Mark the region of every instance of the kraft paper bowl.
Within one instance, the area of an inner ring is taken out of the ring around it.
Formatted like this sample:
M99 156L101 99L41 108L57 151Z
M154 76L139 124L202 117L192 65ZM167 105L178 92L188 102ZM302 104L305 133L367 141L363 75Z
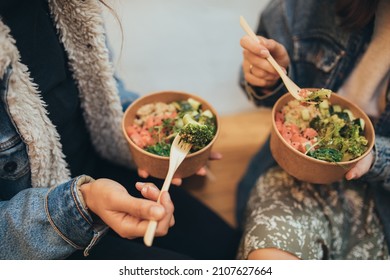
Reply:
M365 122L364 134L368 141L368 148L366 152L359 157L349 161L334 163L316 159L306 155L292 147L281 135L276 126L275 118L276 112L280 111L289 101L293 100L292 94L287 93L280 98L275 104L272 110L272 124L270 144L271 153L278 164L290 175L302 181L318 184L327 184L341 180L350 169L356 165L356 163L368 155L371 151L374 145L375 139L375 132L372 124L368 116L356 105L344 98L334 93L331 96L329 101L332 105L339 104L343 109L348 109L353 113L356 118L362 118Z
M122 128L124 135L127 140L131 154L135 163L138 168L145 170L153 177L163 179L166 177L169 165L169 158L153 154L146 151L135 144L129 137L126 131L126 128L133 123L136 116L136 113L141 106L152 103L159 102L169 103L174 101L185 100L192 98L200 102L203 110L210 110L216 118L216 122L217 128L216 133L212 141L202 149L193 153L189 153L176 171L175 176L182 178L188 177L195 174L200 168L206 166L213 145L216 140L219 133L219 118L217 113L210 103L196 95L184 92L176 91L162 91L145 95L133 102L126 110L122 122Z

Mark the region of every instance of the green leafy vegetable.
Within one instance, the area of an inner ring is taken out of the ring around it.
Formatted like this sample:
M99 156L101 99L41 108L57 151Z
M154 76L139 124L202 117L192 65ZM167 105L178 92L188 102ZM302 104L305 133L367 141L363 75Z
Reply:
M330 148L317 148L319 149L312 151L314 152L309 153L310 156L317 159L326 161L331 162L339 162L342 160L343 156L343 154L338 150Z
M329 99L331 95L332 91L331 90L322 88L318 90L312 91L304 98L304 101L311 102L320 102L323 100Z
M199 121L197 121L187 114L183 118L184 124L183 128L180 130L179 134L184 142L192 144L192 151L196 151L201 149L207 145L213 138L215 134L215 130L216 130L214 118L210 118L207 116L199 117Z
M157 155L169 157L171 144L162 142L159 142L155 144L150 146L145 147L145 150L149 152Z
M362 121L357 121L349 114L345 112L335 112L331 113L330 111L318 116L317 116L310 121L310 127L314 129L318 132L318 143L316 143L318 149L307 154L315 158L333 162L347 161L360 156L367 150L368 142L363 134L363 130L360 124Z

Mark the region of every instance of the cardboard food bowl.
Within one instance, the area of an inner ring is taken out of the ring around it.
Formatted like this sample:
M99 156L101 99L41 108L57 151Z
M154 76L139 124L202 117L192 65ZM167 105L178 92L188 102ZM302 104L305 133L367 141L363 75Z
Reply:
M349 161L339 162L329 162L313 158L293 148L282 136L276 127L275 116L288 102L294 99L292 95L288 93L280 98L275 104L272 110L272 124L270 144L271 153L278 164L290 175L302 181L318 184L329 184L341 180L350 169L356 165L356 163L368 155L371 151L374 145L375 139L375 132L372 124L368 116L357 106L346 99L332 92L329 102L333 105L339 104L343 109L348 109L353 113L356 118L362 118L365 123L364 134L368 141L368 148L366 152L357 158Z
M215 135L211 142L206 146L200 150L193 153L189 153L176 171L175 176L182 178L188 177L195 174L198 170L206 165L213 145L218 137L219 131L219 118L217 113L210 103L196 95L184 92L176 91L162 91L145 95L139 98L130 105L125 112L122 122L122 130L127 141L134 161L137 167L147 171L150 176L157 178L164 179L167 174L169 166L169 157L159 156L146 151L138 146L131 140L126 131L126 128L134 123L138 109L144 105L159 102L168 103L176 101L185 100L192 98L200 102L203 110L210 110L216 118L216 125L217 127Z

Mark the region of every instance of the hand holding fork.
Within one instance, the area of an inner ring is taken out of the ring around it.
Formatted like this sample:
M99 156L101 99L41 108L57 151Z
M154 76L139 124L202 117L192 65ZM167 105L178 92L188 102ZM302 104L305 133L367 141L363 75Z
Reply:
M168 191L174 174L179 166L185 158L192 146L192 145L182 141L179 135L177 135L174 140L171 146L169 162L169 167L167 175L165 179L159 196L157 201L159 204L161 195L164 191ZM145 245L150 246L152 245L155 233L157 226L157 221L150 220L146 232L144 236L144 241Z

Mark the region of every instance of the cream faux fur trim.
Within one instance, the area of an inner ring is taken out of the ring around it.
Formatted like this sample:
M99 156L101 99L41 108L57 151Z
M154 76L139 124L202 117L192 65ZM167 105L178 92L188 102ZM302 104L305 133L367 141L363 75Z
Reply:
M20 55L14 44L14 40L9 33L9 28L0 21L0 74L3 76L8 65L12 67L12 73L10 77L8 89L6 98L8 103L10 113L18 131L26 144L30 163L32 187L42 187L55 186L69 178L69 171L62 152L62 147L59 141L59 136L54 126L48 117L36 85L31 81L27 67L20 63Z
M122 110L114 78L114 71L109 59L108 52L105 43L105 37L100 7L100 3L96 0L49 0L49 4L57 28L69 58L71 68L80 92L81 104L84 110L84 115L95 149L106 159L128 166L133 165L128 146L121 130ZM7 98L9 110L17 129L27 146L30 163L33 187L53 187L69 179L70 173L66 163L59 138L58 132L48 117L45 107L36 84L31 80L27 67L20 62L20 55L9 32L9 28L0 20L0 77L3 77L8 66L12 67Z
M129 166L131 163L129 149L121 129L121 123L123 114L114 76L114 70L109 60L109 55L106 46L106 40L104 30L104 24L102 16L101 5L98 0L50 0L49 3L53 13L55 22L60 34L61 39L67 51L71 67L78 85L81 96L81 103L84 110L84 117L90 132L95 149L104 157L110 160Z

